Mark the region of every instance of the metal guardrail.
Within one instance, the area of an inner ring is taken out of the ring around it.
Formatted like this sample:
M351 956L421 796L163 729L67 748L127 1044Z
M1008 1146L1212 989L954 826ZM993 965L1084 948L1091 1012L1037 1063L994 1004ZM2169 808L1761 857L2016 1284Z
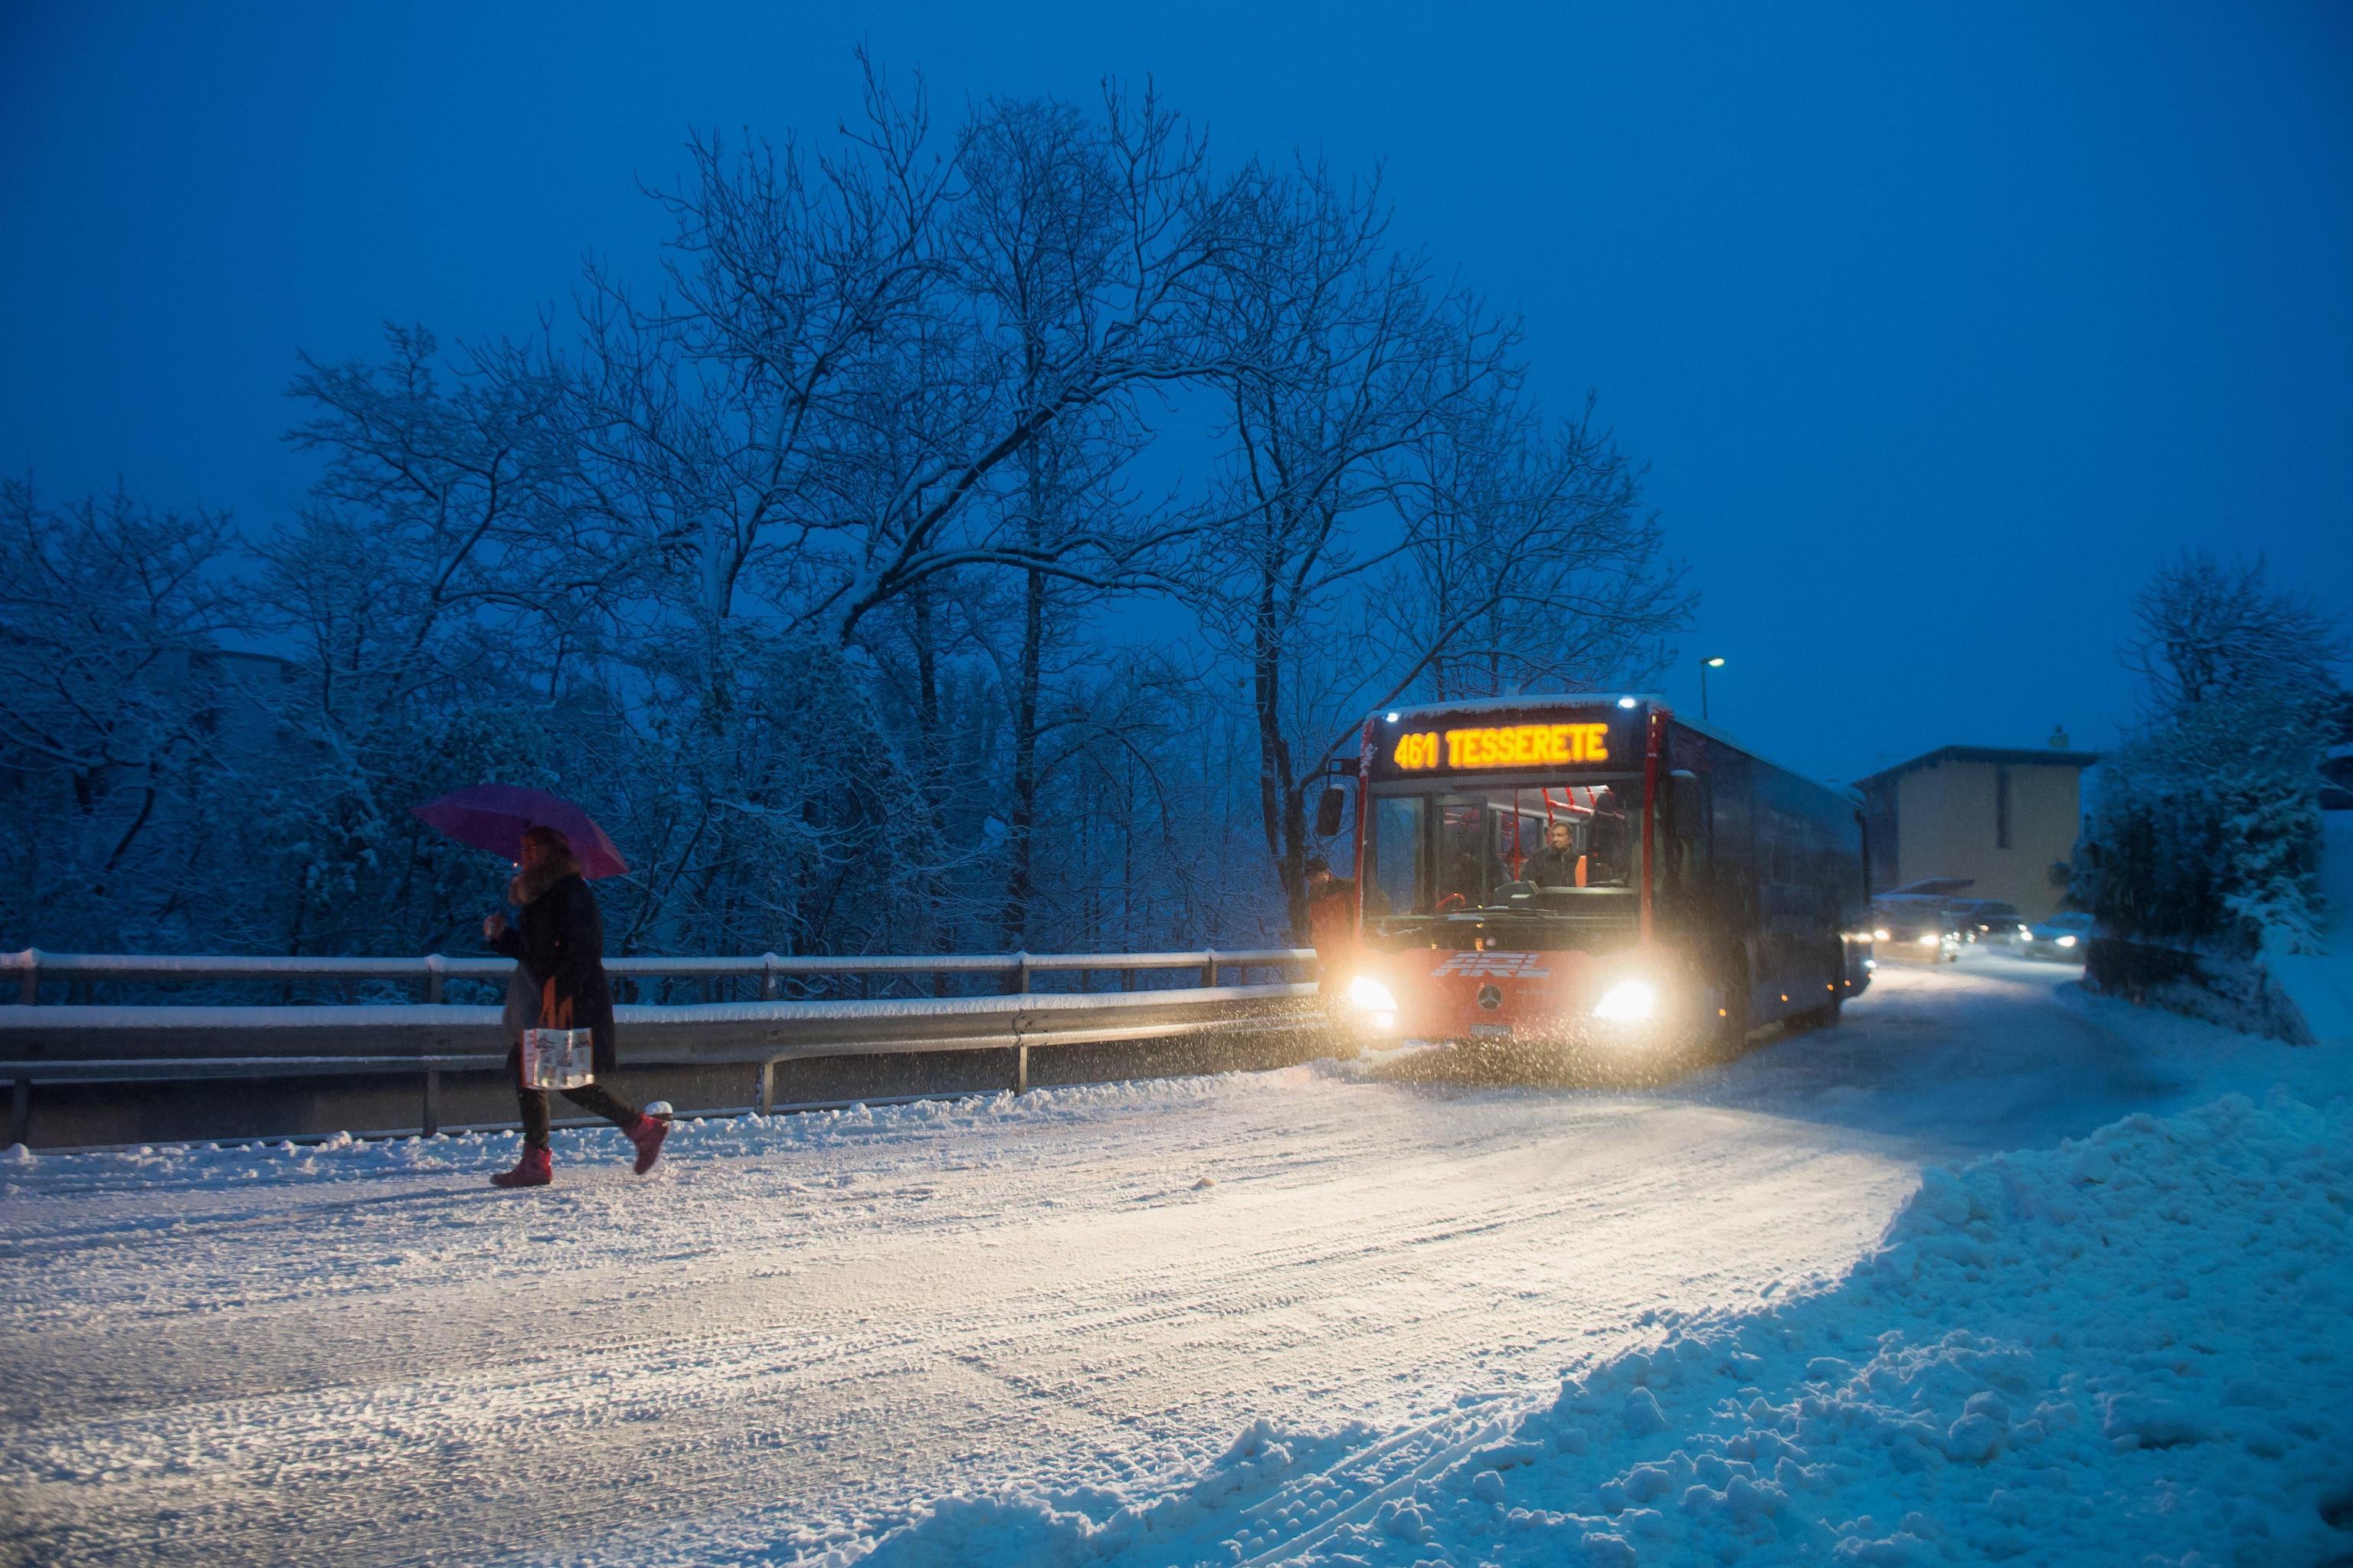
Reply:
M1261 1035L1321 1028L1313 983L1219 985L1213 978L1241 968L1297 969L1313 963L1312 948L1125 955L959 955L822 959L628 959L607 960L607 972L670 975L985 972L1014 977L1019 991L997 996L617 1006L617 1027L626 1066L756 1065L758 1108L771 1109L776 1064L808 1057L1005 1049L1012 1054L1012 1089L1027 1090L1030 1048L1226 1033ZM328 1075L421 1075L423 1131L438 1131L442 1073L501 1069L508 1044L499 1007L436 1002L276 1006L0 1004L0 1078L10 1082L10 1143L26 1139L33 1083L178 1082ZM341 978L438 980L504 978L509 959L151 958L43 954L0 955L0 967L20 969L20 996L37 996L40 974L89 980ZM1212 983L1182 989L1079 994L1030 992L1029 979L1039 971L1192 969Z
M1012 978L1017 991L1027 991L1038 973L1132 972L1198 969L1204 985L1215 987L1229 969L1290 967L1313 960L1313 949L1271 948L1132 954L1052 954L781 956L774 953L747 957L617 957L605 959L607 974L616 979L760 978L762 1000L776 1000L786 979L834 976L984 974ZM15 973L21 1005L39 1005L46 980L79 987L102 982L160 983L210 981L377 980L415 982L427 1002L441 1002L448 980L503 980L513 965L505 958L394 957L251 957L230 955L132 955L50 953L30 948L0 955L0 975Z

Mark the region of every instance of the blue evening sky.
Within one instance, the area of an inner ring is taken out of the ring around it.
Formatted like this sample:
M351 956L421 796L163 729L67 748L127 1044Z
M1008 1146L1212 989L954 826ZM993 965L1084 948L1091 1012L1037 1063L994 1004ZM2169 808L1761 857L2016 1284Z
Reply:
M2059 722L2088 746L2110 739L2132 696L2113 653L2136 585L2184 545L2253 553L2341 610L2353 607L2353 7L2338 4L1837 6L1248 5L1023 6L80 5L30 0L0 11L0 462L58 493L124 479L157 503L224 504L261 530L299 498L308 470L280 445L294 357L373 355L381 320L422 321L448 341L530 331L592 251L641 270L663 228L636 184L671 178L691 126L823 132L856 107L855 43L894 69L921 67L944 116L985 93L1092 96L1102 75L1154 79L1230 159L1319 150L1347 169L1384 164L1399 228L1525 322L1541 384L1564 406L1597 388L1605 415L1651 468L1650 490L1705 599L1668 691L1695 704L1695 655L1723 653L1715 717L1799 766L1844 777L1943 743L2036 744Z

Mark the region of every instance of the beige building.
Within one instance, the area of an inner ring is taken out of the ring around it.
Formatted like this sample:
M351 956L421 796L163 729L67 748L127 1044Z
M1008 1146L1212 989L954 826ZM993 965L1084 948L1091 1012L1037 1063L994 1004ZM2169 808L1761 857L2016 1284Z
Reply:
M2064 732L2056 732L2050 746L2041 750L1948 746L1857 781L1865 797L1871 885L1874 893L1935 877L1966 878L1973 884L1961 896L2009 901L2029 920L2043 919L2057 910L2064 892L2063 868L2073 855L2082 820L2081 774L2098 756L2067 749Z

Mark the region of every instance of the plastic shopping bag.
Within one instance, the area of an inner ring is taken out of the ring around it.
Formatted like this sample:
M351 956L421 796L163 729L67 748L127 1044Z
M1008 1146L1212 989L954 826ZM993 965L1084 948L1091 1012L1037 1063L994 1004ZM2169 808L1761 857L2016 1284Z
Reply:
M531 1028L522 1033L522 1080L526 1087L543 1090L578 1088L594 1081L593 1031L586 1029Z

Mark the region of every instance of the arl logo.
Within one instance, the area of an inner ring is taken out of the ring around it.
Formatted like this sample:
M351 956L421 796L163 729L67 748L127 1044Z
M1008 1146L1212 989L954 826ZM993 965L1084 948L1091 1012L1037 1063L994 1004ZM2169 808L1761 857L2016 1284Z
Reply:
M1543 965L1544 955L1538 953L1489 950L1485 952L1463 951L1453 954L1433 972L1434 976L1532 979L1547 977L1550 969Z

